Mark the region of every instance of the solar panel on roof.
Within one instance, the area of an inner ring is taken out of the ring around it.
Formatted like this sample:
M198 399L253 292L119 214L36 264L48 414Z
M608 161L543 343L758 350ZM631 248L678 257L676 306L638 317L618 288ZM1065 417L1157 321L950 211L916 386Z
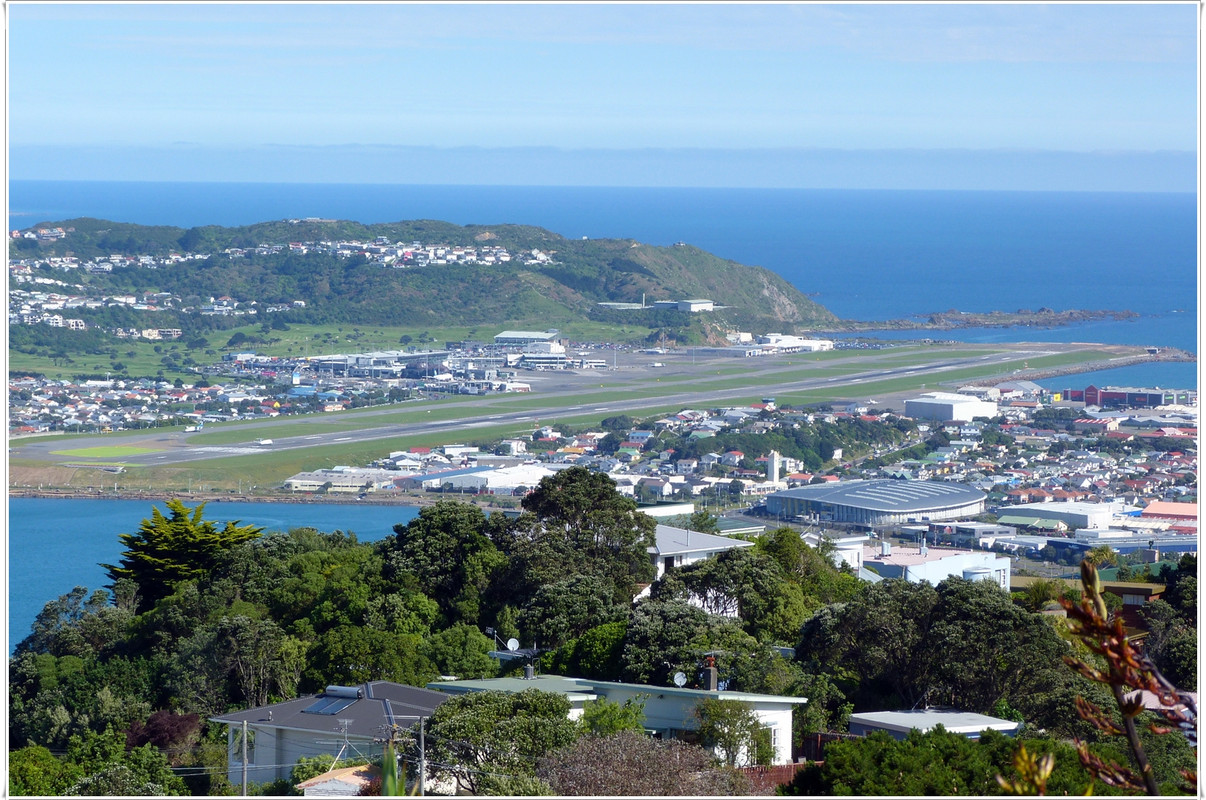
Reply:
M333 715L347 708L354 703L359 698L351 697L335 697L325 696L301 711L307 713L326 715Z

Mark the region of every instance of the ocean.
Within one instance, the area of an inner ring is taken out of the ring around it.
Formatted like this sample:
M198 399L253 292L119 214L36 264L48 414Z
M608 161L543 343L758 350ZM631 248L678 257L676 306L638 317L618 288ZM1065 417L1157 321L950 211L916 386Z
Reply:
M154 506L166 513L166 505L161 501L114 499L9 498L8 600L9 650L29 634L32 623L45 604L81 585L96 591L109 583L102 563L117 564L123 549L118 534L135 532ZM262 503L223 501L206 504L204 518L222 522L234 520L263 527L268 531L286 531L298 527L313 527L325 532L340 530L356 534L359 541L377 541L391 534L395 524L408 522L419 514L417 507L368 504Z
M905 318L946 310L1086 309L1133 310L1142 316L1131 320L1102 320L1058 328L987 328L928 333L889 330L882 338L934 337L964 341L1076 341L1170 347L1198 353L1197 208L1194 194L705 189L546 187L10 181L9 229L86 216L151 225L242 225L277 219L313 216L373 223L413 219L438 219L460 224L532 223L571 238L628 238L663 247L682 240L734 261L770 268L840 317L861 320ZM42 604L80 584L99 588L106 580L97 563L117 557L117 533L134 529L150 508L137 501L82 501L17 499L10 503L10 645L24 636ZM1149 363L1126 368L1040 381L1053 390L1103 384L1197 388L1196 363ZM388 533L393 522L377 526L359 515L377 513L378 506L335 506L330 516L319 517L321 506L265 504L263 514L280 516L279 524L352 529L365 538ZM64 555L50 564L38 557L46 549ZM244 521L269 524L253 518L250 505L239 510ZM88 532L79 531L80 519L89 519ZM102 504L81 511L77 502Z
M303 216L349 219L367 223L434 218L460 224L532 223L568 237L619 237L665 246L682 240L729 259L771 269L844 319L883 320L947 310L979 311L1053 308L1132 310L1144 316L1130 322L1098 322L1050 331L1024 329L1024 338L1045 341L1077 340L1176 347L1197 353L1197 208L1194 194L1124 193L709 189L376 185L10 181L10 229L83 216L146 224L188 227L212 224L231 226ZM1017 331L953 332L943 338L1012 337Z

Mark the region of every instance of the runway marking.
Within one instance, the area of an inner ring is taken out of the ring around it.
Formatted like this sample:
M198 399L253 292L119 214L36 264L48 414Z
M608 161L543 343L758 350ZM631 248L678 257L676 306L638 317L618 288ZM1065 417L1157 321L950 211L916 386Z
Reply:
M338 442L351 440L352 437L340 437L333 440L334 441Z

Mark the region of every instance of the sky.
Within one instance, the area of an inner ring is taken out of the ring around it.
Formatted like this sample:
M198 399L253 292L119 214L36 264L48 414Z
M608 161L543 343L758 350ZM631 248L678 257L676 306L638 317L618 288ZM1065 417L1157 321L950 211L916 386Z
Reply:
M881 180L911 180L900 158L955 177L974 163L992 164L985 178L1005 183L1010 169L1052 176L1050 154L1065 154L1069 182L1082 181L1086 159L1117 167L1120 179L1176 183L1183 168L1197 169L1197 5L1117 4L471 4L8 4L8 137L11 178L328 180L335 162L343 175L381 174L394 180L444 174L454 183L473 176L457 166L457 149L470 148L477 176L529 183L616 180L695 186L727 180L805 183L886 171ZM663 163L661 170L640 167L652 158Z

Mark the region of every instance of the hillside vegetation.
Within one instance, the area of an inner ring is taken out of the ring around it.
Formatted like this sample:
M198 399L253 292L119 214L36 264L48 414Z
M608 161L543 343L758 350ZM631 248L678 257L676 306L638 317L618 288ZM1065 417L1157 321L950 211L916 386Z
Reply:
M654 327L694 326L706 339L725 327L775 329L832 324L837 318L770 270L743 265L686 245L659 247L618 239L574 240L537 227L515 225L465 226L426 220L368 225L345 221L276 221L235 228L143 226L85 218L36 225L74 229L56 242L13 241L13 258L73 255L82 261L114 254L164 256L172 252L214 253L211 259L158 268L118 267L108 274L71 274L91 290L127 293L170 292L189 304L208 297L228 295L238 300L269 304L306 300L306 310L288 312L289 322L414 325L497 324L525 320L554 324L586 318ZM222 254L225 249L294 242L349 241L371 242L379 235L391 242L506 247L514 260L496 265L452 264L396 269L373 263L360 255L344 259L328 253L249 254L234 259ZM632 302L707 298L724 307L704 316L671 311L615 311L598 306L603 302ZM527 265L522 257L537 249L551 256L551 262Z

